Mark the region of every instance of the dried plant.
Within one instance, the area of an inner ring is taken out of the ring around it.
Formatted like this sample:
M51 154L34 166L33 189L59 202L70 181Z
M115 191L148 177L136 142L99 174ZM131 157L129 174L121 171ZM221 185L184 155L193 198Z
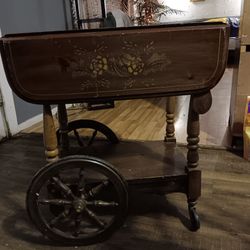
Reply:
M165 5L162 3L160 3L156 0L134 0L134 4L136 7L138 17L137 15L134 19L134 21L141 25L159 22L162 16L165 16L174 14L178 15L184 13L184 11L178 10Z

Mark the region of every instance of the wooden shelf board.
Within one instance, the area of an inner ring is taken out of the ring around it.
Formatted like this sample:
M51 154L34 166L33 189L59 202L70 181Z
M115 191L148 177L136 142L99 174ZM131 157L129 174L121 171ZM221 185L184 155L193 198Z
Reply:
M130 181L134 180L149 181L159 180L166 181L170 177L177 177L186 175L185 173L186 159L182 149L177 147L174 143L167 143L163 141L122 141L119 143L114 145L100 144L91 148L91 150L84 149L84 154L95 156L112 164L126 180Z

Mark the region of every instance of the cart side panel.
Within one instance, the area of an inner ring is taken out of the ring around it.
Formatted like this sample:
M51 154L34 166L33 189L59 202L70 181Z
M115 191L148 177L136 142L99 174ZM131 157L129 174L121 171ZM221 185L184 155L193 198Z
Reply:
M125 30L113 30L98 32L87 32L29 35L3 38L2 52L5 59L5 66L11 87L21 98L34 103L45 103L74 102L88 100L95 98L106 99L126 99L143 96L176 94L175 95L205 91L215 86L223 74L226 64L228 40L228 25L217 24L215 25L207 25L168 27L163 27L148 29L137 28Z

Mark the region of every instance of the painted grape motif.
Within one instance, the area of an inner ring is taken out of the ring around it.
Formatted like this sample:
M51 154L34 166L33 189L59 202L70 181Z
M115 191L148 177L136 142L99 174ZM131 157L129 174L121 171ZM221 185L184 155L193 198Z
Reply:
M95 77L99 75L99 76L103 74L104 72L108 70L108 61L106 57L102 57L101 55L97 55L96 58L93 59L90 64L90 69Z
M134 56L129 54L125 54L122 60L123 64L126 65L128 73L137 76L135 75L141 74L144 68L144 64L141 58L137 56Z

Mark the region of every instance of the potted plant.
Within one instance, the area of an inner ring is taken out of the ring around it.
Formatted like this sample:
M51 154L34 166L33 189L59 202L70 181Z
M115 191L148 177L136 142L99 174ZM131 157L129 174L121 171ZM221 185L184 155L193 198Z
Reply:
M162 16L165 16L169 14L180 14L184 13L183 11L171 8L172 7L167 6L162 3L160 3L156 0L134 0L134 4L136 9L137 14L135 18L133 18L133 19L137 25L148 25L150 24L159 22Z

